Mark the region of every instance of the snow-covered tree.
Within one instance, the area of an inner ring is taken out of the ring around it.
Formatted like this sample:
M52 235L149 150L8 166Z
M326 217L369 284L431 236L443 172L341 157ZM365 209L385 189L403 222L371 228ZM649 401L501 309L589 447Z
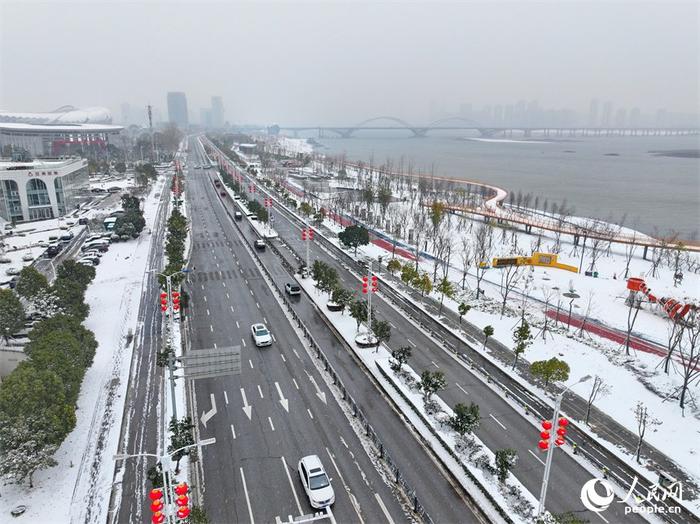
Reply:
M36 471L54 466L56 462L53 456L58 446L49 442L49 436L42 428L43 424L37 424L33 418L19 417L11 420L3 420L0 424L0 476L7 478L14 483L21 484L28 480L29 487L33 489L33 475Z
M603 378L597 375L594 378L590 392L587 401L587 406L585 419L585 423L588 424L590 416L591 409L594 403L599 396L605 396L610 394L610 386L606 384Z
M685 408L686 398L689 386L700 376L700 324L695 313L690 320L685 330L686 335L678 347L678 353L682 367L680 371L682 382L679 404L682 410Z
M635 451L635 455L637 463L641 463L640 457L646 431L649 426L654 427L663 423L649 414L648 409L643 402L639 401L636 406L634 411L635 419L637 423L637 430L638 440Z

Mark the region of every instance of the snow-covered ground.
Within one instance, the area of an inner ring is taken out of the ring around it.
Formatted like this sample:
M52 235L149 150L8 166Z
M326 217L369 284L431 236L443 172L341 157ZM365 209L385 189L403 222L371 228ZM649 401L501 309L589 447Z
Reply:
M21 504L27 506L27 512L17 522L53 523L78 522L105 522L113 483L114 463L111 457L117 450L130 364L134 342L126 346L126 337L130 330L138 337L137 317L152 238L145 232L136 240L112 244L96 268L96 278L87 289L86 300L90 307L90 313L85 323L86 327L94 332L98 346L93 364L87 371L82 384L78 405L76 426L55 454L58 466L34 474L34 489L12 484L3 487L0 499L0 514L7 515L11 509ZM155 196L164 190L164 177L159 177L144 202L144 214L148 228L153 227L160 198Z

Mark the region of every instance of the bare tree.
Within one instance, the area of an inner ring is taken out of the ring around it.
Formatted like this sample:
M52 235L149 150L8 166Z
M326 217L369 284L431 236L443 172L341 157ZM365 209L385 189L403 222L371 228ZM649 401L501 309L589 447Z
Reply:
M554 290L547 286L542 286L542 292L544 303L544 319L543 324L539 332L534 336L536 337L541 334L544 341L546 342L546 338L549 331L549 324L550 318L548 314L549 308L553 298L554 294ZM550 332L550 336L554 337L553 336Z
M465 283L469 265L470 265L472 253L471 243L466 236L461 239L462 250L461 251L460 256L463 267L463 277L461 286L463 291L465 288Z
M667 353L663 360L664 373L668 374L672 357L676 349L682 340L686 324L683 322L677 322L670 318L667 328L668 335L667 340Z
M593 307L593 303L594 291L589 289L588 297L585 310L584 311L583 319L580 327L578 331L578 335L581 336L585 333L585 330L587 322L590 317Z
M636 406L634 412L637 423L637 430L638 440L635 452L636 461L641 464L640 456L645 434L648 427L653 427L661 424L662 422L649 414L648 409L643 402L639 401Z
M637 238L637 233L635 230L632 235L632 240L630 244L625 244L625 262L624 279L626 280L629 275L629 270L630 264L636 250L637 246L635 243Z
M587 400L587 407L585 419L585 423L588 424L590 416L591 409L594 403L599 396L605 396L609 394L611 390L610 386L606 384L603 378L597 375L594 378L594 379L590 393Z
M641 297L639 293L629 296L625 303L628 305L627 326L625 340L623 344L625 348L626 355L630 355L630 351L631 332L633 331L639 311L641 307Z
M491 249L491 244L490 239L492 235L492 227L488 221L479 225L475 231L474 240L473 260L476 273L477 287L477 301L482 291L481 288L481 282L484 276L486 270L486 266L490 263Z
M513 265L509 265L501 268L500 286L499 290L502 298L501 315L502 317L505 312L508 297L511 292L522 276L523 272L521 266Z
M680 373L682 378L682 382L679 405L684 414L684 412L689 385L697 379L700 374L700 324L697 320L695 312L692 319L689 319L685 332L686 332L685 343L681 342L679 345L678 353L682 367Z

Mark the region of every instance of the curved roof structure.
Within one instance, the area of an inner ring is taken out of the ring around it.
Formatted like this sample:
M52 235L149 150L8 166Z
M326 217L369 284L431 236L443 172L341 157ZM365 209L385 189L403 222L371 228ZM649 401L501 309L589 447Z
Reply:
M72 106L63 106L51 112L13 112L0 110L0 123L50 124L111 124L112 120L111 112L107 108L101 107L76 108Z

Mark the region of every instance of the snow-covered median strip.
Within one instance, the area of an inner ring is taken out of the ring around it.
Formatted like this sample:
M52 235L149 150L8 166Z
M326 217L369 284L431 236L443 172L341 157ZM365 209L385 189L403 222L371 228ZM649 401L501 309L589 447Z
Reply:
M505 484L500 484L494 476L472 462L493 464L494 454L479 439L472 435L472 461L465 458L457 449L457 435L445 424L426 412L421 393L409 387L390 370L390 351L383 345L377 349L358 349L355 343L356 323L349 315L328 311L326 307L326 296L319 293L311 279L297 279L317 305L319 310L333 325L394 402L464 488L469 493L482 504L482 508L493 521L502 522L508 518L515 522L531 522L531 513L538 501L513 475L509 474ZM432 396L439 407L440 416L446 420L454 413L439 397ZM413 370L404 365L403 370L415 380L420 380Z

